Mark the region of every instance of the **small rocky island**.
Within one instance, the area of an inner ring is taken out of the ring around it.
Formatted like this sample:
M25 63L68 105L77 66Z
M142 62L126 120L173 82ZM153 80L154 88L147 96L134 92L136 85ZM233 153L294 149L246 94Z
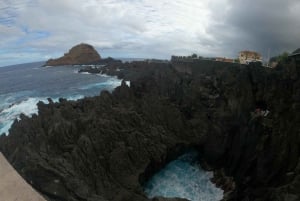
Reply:
M65 53L62 57L55 59L50 59L46 62L44 66L55 66L70 65L74 65L89 64L99 62L101 59L101 57L94 47L88 44L81 43L71 48L68 53Z

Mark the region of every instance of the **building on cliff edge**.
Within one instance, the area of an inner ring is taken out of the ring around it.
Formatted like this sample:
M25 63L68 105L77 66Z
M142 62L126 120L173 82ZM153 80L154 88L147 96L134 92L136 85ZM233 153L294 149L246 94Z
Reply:
M262 58L261 54L257 53L257 52L245 50L246 51L243 51L239 52L239 60L241 64L248 64L252 62L262 62Z

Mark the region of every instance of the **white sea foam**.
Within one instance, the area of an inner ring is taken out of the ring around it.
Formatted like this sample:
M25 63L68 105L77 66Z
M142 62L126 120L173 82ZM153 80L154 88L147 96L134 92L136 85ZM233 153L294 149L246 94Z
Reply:
M156 196L160 196L172 198L176 197L185 198L192 201L214 201L221 200L223 196L223 190L216 188L214 184L209 180L212 176L212 172L207 172L201 169L199 165L195 162L197 158L197 152L190 152L180 157L176 160L170 163L162 170L155 175L149 180L145 186L145 192L150 199Z
M92 73L86 72L80 72L80 74L84 74L89 75Z
M128 85L130 88L130 81L125 81L126 85Z
M82 95L75 95L67 97L67 100L78 100L84 98L84 96Z
M0 114L0 121L2 125L0 129L0 134L4 133L8 134L8 130L9 130L14 120L18 118L21 113L26 114L24 115L30 116L35 113L37 113L37 107L36 105L39 100L42 100L39 98L29 98L25 100L18 103L16 103L2 110Z
M14 120L19 118L20 114L25 114L25 115L30 117L34 114L38 114L37 102L42 101L46 103L49 103L46 97L31 97L17 103L15 103L5 108L0 111L0 135L4 133L9 135L9 130L14 121ZM75 96L71 96L67 97L67 100L76 100L80 99L84 97L83 95L73 95ZM53 102L58 102L60 98L53 98Z
M15 94L14 96L10 95L6 97L1 97L0 114L0 135L4 133L9 135L9 130L15 119L17 119L22 113L29 117L38 112L37 105L38 102L41 101L48 103L47 97L29 97L23 93L19 93L22 95ZM78 89L85 90L95 88L109 88L113 89L121 84L121 80L116 79L112 78L104 82L86 85ZM76 95L71 95L65 98L68 100L76 100L84 98L84 95L78 94ZM54 102L58 102L60 98L55 98L51 97Z
M42 63L35 65L22 65L18 68L4 69L5 71L1 71L0 76L0 135L4 133L8 134L9 129L14 120L18 118L21 113L30 116L35 113L37 113L37 108L36 103L41 100L48 103L46 96L52 98L54 102L58 101L58 97L62 97L71 100L76 100L84 97L85 96L93 96L99 94L99 91L104 89L111 90L121 84L121 80L119 80L114 77L109 77L87 76L78 74L79 67L70 68L65 66L58 68L54 68L49 66L45 67L40 67Z
M102 70L101 72L97 74L98 76L103 77L113 77L106 74L102 74Z
M95 88L101 88L108 87L108 86L112 89L116 87L121 85L122 80L120 80L115 78L112 78L108 79L108 80L104 82L96 83L91 84L80 87L79 88L79 89L84 90Z

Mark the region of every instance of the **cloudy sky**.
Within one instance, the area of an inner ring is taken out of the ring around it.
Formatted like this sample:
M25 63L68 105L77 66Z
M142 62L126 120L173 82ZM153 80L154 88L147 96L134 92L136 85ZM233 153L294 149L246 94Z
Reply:
M103 57L165 58L169 59L171 55L188 55L194 52L203 56L214 56L237 57L238 52L245 49L258 51L266 58L269 50L271 55L275 55L284 51L292 51L300 47L300 0L164 0L0 0L0 66L25 62L46 60L60 56L74 45L83 42L93 45Z

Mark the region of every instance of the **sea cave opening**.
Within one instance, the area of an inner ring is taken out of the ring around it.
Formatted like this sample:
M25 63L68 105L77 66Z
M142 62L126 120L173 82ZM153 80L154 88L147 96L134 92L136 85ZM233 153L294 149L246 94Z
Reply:
M217 187L211 180L213 176L213 172L204 170L200 165L200 160L199 153L194 149L189 149L180 155L163 166L159 171L155 171L142 185L145 193L147 197L151 199L155 197L176 198L183 198L187 199L191 201L217 201L223 199L223 190Z

